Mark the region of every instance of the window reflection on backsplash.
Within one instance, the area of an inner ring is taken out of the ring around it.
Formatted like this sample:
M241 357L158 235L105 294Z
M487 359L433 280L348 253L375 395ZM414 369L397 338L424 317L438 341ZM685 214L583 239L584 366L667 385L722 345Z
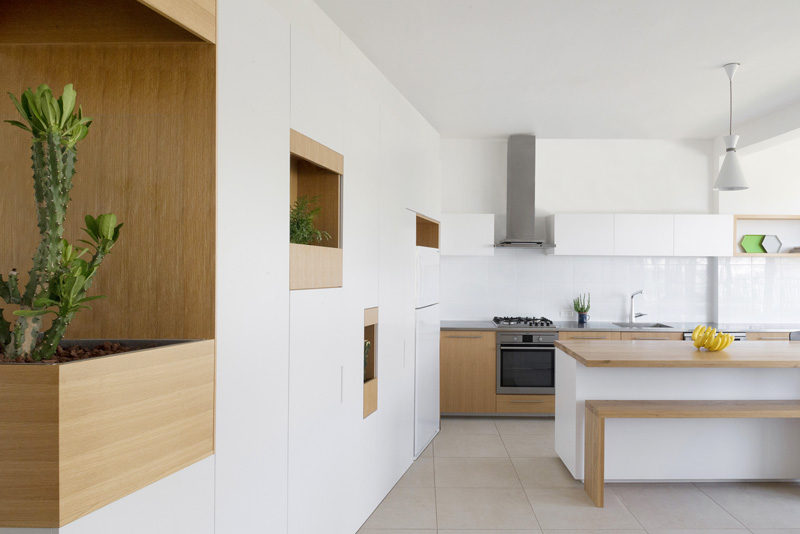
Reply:
M718 259L719 307L718 313L720 322L795 323L800 321L800 258L775 258L735 257Z
M642 321L700 322L704 321L765 323L776 322L800 322L800 258L749 258L595 257L546 255L535 249L496 249L493 257L442 256L441 265L441 310L443 320L485 320L495 315L543 315L553 320L571 320L560 315L561 310L572 309L572 299L580 293L590 292L592 300L590 315L594 321L612 321L627 320L631 292L644 288L645 293L637 298L637 311L648 314Z

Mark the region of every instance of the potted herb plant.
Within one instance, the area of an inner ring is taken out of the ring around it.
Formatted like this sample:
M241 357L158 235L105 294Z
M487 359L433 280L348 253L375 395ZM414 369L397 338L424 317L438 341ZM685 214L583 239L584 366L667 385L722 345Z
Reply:
M46 84L12 99L24 121L7 121L31 134L34 191L40 240L26 281L15 268L0 283L0 298L11 308L6 316L0 308L0 442L8 453L0 456L0 528L13 527L57 528L156 481L213 453L214 341L155 343L156 347L105 357L58 363L54 357L74 315L97 297L88 294L100 265L118 240L122 226L113 213L85 217L85 247L76 247L64 238L64 222L76 172L77 144L87 136L93 119L84 117L72 85L67 85L58 99Z
M591 304L590 293L582 294L577 297L573 300L573 305L574 309L578 314L578 323L583 324L587 323L590 317L588 314Z

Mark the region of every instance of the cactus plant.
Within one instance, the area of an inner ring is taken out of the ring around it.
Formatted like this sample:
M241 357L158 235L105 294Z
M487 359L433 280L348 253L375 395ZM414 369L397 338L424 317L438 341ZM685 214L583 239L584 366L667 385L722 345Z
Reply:
M81 108L75 113L76 93L71 84L64 88L62 96L56 99L48 85L40 85L35 92L29 88L18 99L10 93L11 100L27 124L12 120L5 121L32 134L32 154L34 187L40 242L35 252L27 283L21 292L17 269L12 269L6 281L0 274L0 296L7 304L19 306L13 324L6 320L0 308L0 340L6 361L38 361L52 357L68 326L78 311L88 307L85 303L103 297L86 295L103 259L118 239L121 226L113 213L85 217L86 231L90 241L81 240L89 247L75 248L63 238L65 217L77 159L76 144L87 136L92 119L83 116ZM44 331L43 317L46 313L54 315L51 325ZM87 260L82 258L91 252Z

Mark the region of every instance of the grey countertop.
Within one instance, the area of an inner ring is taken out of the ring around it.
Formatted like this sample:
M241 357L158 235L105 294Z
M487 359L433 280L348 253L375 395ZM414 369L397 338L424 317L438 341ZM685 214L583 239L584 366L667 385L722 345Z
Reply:
M800 324L779 324L771 323L767 324L751 323L710 323L662 322L673 328L626 328L617 326L610 322L592 321L585 324L580 324L576 322L555 322L552 328L498 328L488 319L487 321L441 321L441 330L503 331L535 331L539 332L556 331L580 331L584 330L593 331L672 332L691 332L699 324L704 324L715 328L720 331L732 333L737 332L783 332L800 330Z

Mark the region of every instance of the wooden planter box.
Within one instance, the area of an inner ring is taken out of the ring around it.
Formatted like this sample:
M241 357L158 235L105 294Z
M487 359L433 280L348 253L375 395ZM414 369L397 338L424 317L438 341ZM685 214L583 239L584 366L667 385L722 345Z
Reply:
M213 340L176 342L155 348L62 364L0 364L0 527L27 527L54 528L62 526L180 470L212 454L214 449L214 402L215 346Z

